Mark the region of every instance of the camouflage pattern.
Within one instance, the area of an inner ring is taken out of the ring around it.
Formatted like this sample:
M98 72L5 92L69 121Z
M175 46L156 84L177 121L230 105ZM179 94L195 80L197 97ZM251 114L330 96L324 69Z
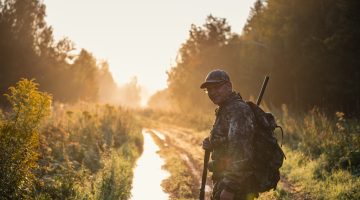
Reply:
M253 145L253 141L255 130L255 118L254 114L248 105L244 102L239 94L233 92L219 107L216 111L216 119L210 134L210 142L213 146L213 150L211 158L212 161L209 164L209 171L213 172L212 178L214 186L212 199L219 199L220 193L224 188L228 191L235 193L235 199L242 199L253 191L253 185L255 185L254 170L252 166L252 161L254 156ZM253 194L249 196L255 196L258 194ZM249 200L253 198L245 198Z
M207 77L205 78L205 82L201 84L200 88L204 89L205 88L209 86L209 85L216 84L224 82L230 82L230 78L228 74L224 71L219 69L217 69L208 73Z

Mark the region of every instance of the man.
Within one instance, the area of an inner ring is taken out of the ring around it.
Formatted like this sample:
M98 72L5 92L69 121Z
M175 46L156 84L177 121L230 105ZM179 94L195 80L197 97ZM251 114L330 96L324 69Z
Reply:
M255 117L250 107L243 101L241 96L232 90L232 84L228 75L224 70L213 70L207 76L204 83L199 87L206 90L208 96L213 103L219 106L216 110L216 119L209 137L205 138L202 145L203 149L212 151L211 161L208 166L209 171L213 173L212 176L213 183L212 200L248 200L253 199L259 195L253 190L256 184L252 165L253 153L254 123Z

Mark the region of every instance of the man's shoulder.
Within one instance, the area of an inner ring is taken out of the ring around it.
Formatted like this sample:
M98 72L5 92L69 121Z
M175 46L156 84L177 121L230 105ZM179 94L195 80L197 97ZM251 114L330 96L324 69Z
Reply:
M229 120L232 118L243 119L245 118L252 121L255 119L254 113L252 111L250 107L247 103L242 100L238 100L233 102L232 102L225 107L224 109L223 116L227 118Z
M228 112L237 112L246 111L246 112L251 110L251 109L247 103L242 100L238 99L240 100L235 100L231 102L225 106L225 110Z

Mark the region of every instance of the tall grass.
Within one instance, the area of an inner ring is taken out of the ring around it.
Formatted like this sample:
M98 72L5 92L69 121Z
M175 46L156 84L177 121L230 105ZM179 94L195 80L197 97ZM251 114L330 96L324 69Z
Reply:
M282 168L282 173L291 181L297 185L301 190L310 194L313 199L360 199L360 194L359 190L360 186L360 178L352 175L351 171L339 169L333 169L330 171L327 170L327 166L328 162L326 156L323 155L316 159L311 159L299 150L290 150L285 147L287 159Z
M198 131L208 130L211 126L215 117L207 114L190 112L184 113L165 111L157 111L150 109L145 109L140 112L140 114L144 117L146 117L142 120L146 120L146 118L151 118L152 122L157 121L162 123L175 125L189 128L194 129Z
M42 164L37 174L40 183L37 188L41 196L45 196L52 199L63 199L67 198L84 199L128 199L130 195L131 184L132 180L132 169L137 158L140 154L142 150L143 139L141 133L141 128L136 122L131 112L120 107L117 108L109 105L100 106L83 104L75 107L64 108L62 105L57 105L54 110L54 115L43 128L44 132L41 138L41 150L45 156L38 161ZM72 182L69 186L69 178ZM42 181L47 184L41 184Z
M284 149L287 157L281 170L282 177L289 181L281 183L276 191L261 195L261 199L291 199L295 198L326 199L360 199L360 126L359 119L354 118L352 119L347 118L345 113L337 112L332 115L327 115L316 108L305 113L296 113L289 111L285 105L280 109L266 109L274 112L280 125L284 128ZM171 123L181 126L194 129L191 131L187 131L191 137L188 141L193 145L199 145L204 137L210 133L206 132L211 128L211 122L212 116L195 117L197 116L184 117L191 114L184 115L180 114L168 114L161 116L161 113L155 114L148 111L148 116L154 116L156 120L165 123ZM279 132L275 132L279 142L279 144L282 139ZM190 153L195 153L192 150L186 149ZM181 136L183 139L187 137Z
M129 199L132 177L132 169L136 159L141 154L143 141L140 125L133 116L133 112L122 108L108 105L96 105L83 103L75 106L66 106L58 103L51 107L51 96L38 90L38 86L35 82L24 79L20 81L16 86L11 88L7 97L12 107L12 111L6 112L0 111L0 193L1 199Z
M96 175L95 188L92 195L87 195L87 198L91 196L91 199L129 199L131 195L130 192L132 183L133 175L133 169L135 160L139 155L139 153L134 145L130 144L131 145L123 145L118 151L111 153L111 158L106 161L103 170Z
M335 113L334 116L327 116L315 108L301 118L297 118L288 114L286 107L283 107L283 114L280 119L280 123L283 124L287 134L286 143L291 149L300 151L310 158L315 159L322 157L326 160L326 164L325 168L329 171L333 169L346 169L354 173L354 175L359 175L360 157L360 123L359 119L346 119L344 113L340 112Z
M287 158L282 169L283 174L289 179L302 187L304 191L309 192L315 199L360 199L360 172L360 125L358 119L346 119L345 113L339 112L335 113L334 116L327 116L317 109L314 109L300 117L289 114L287 108L283 105L281 117L279 121L284 126L286 134L285 142L286 146L286 154Z

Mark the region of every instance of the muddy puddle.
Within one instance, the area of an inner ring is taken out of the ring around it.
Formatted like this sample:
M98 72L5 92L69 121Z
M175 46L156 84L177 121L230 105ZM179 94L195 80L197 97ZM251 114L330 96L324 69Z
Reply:
M132 196L130 200L144 200L151 199L162 200L166 200L169 198L168 194L164 192L161 186L161 182L165 179L170 175L167 171L161 168L165 162L157 153L159 149L148 130L144 129L142 133L144 137L144 149L143 153L137 161L134 171L133 187L131 191Z

